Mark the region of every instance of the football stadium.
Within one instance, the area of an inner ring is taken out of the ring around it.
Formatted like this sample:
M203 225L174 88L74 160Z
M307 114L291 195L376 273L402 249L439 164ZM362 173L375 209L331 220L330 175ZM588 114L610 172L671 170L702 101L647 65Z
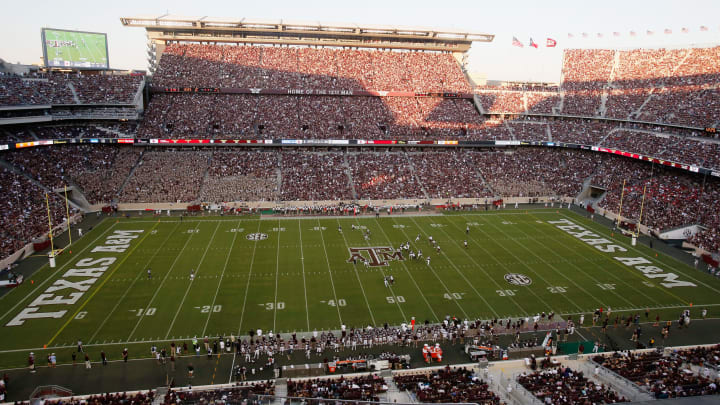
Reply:
M0 248L0 402L35 404L172 404L475 403L482 404L717 403L720 399L720 138L720 46L563 48L560 82L492 81L470 73L467 52L496 41L494 33L419 27L219 17L184 17L164 15L118 17L125 28L145 31L148 71L113 70L105 33L42 28L43 65L0 63L0 182L2 189ZM548 37L544 47L554 48L559 41ZM527 46L514 37L511 47Z

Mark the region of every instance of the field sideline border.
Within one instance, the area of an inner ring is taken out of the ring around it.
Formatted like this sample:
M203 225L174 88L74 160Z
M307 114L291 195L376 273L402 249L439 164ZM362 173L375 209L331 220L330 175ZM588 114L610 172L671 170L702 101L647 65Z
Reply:
M0 317L1 321L10 314L14 312L17 307L31 297L37 291L40 291L50 280L55 281L58 273L71 264L75 260L69 260L61 266L59 266L57 270L38 285L35 291L31 292L17 302L13 307ZM118 222L114 222L96 238L80 251L76 254L79 255L83 253L92 246L116 225ZM35 274L41 271L50 264L46 262L32 273ZM103 222L97 225L96 228L103 225L108 220L103 218ZM1 301L7 294L0 298Z
M83 344L83 347L98 347L110 345L124 345L167 342L178 341L178 339L157 339L154 340L120 341L114 342L110 342L87 344ZM7 353L12 353L28 351L35 351L59 349L77 348L76 344L68 345L31 348L0 350L0 354ZM649 309L664 310L686 308L691 308L686 305L669 305L671 306L654 307L650 306L641 308L617 309L613 309L611 313L630 312L636 312L643 311L647 308ZM571 315L590 314L597 309L593 308L585 312L571 313L560 313L555 315ZM693 305L692 308L711 307L720 306L720 302L713 304L703 304ZM720 320L720 317L711 317L707 318L695 318L695 321L710 320ZM313 331L297 331L296 334L307 334L311 335ZM249 338L249 335L236 335L236 338ZM531 330L525 330L520 333L535 333ZM389 325L389 327L399 328L401 325ZM291 332L279 334L290 336ZM581 327L586 329L592 327L592 325ZM513 316L512 319L519 319L520 317ZM327 330L334 332L339 332L339 330ZM655 323L653 321L644 323ZM483 321L491 321L489 320L480 320ZM500 333L502 335L508 333Z
M516 211L509 211L495 210L487 212L466 212L430 213L426 215L418 215L414 212L403 214L388 215L385 217L395 219L405 217L417 217L432 216L451 217L456 216L467 217L487 215L512 215L545 214L551 213L559 214L569 220L573 221L596 231L599 226L605 232L611 231L601 224L594 222L590 225L586 224L590 219L576 212L572 211L569 217L566 212L561 213L560 210L566 211L566 208L558 209L520 209ZM372 215L353 216L343 215L328 216L320 215L315 216L310 215L306 216L282 217L284 216L257 217L253 216L251 220L270 220L279 221L285 219L295 220L314 219L324 218L329 219L334 218L338 220L343 219L353 219L357 221L363 219L372 219ZM140 221L129 218L118 218L118 220L112 223L96 238L86 246L77 254L81 254L92 246L100 239L114 228L116 224L120 222L127 224L142 222L145 223L154 223L156 227L160 222L173 222L178 223L182 221L174 220L165 220L159 219L151 221ZM196 222L209 221L207 222L243 221L243 217L232 216L225 219L212 219L201 217L196 218L190 217L184 217L185 220ZM73 261L71 260L61 266L51 275L37 286L40 288L54 280L58 273L69 265ZM637 248L631 246L620 238L611 238L646 258L652 260L656 260L644 253ZM1 320L6 317L20 305L34 294L29 294L16 303L10 310L0 317ZM689 275L686 269L678 270L692 280L716 292L720 291L701 281L699 281ZM657 306L646 306L649 308L662 310L664 309L685 308L689 305L673 305L665 306L659 305ZM626 307L618 307L612 312L625 312L642 310L646 308L622 309ZM102 283L81 306L75 313L79 312L83 307L103 285ZM671 255L663 254L665 256L670 256L679 264L683 267L688 265ZM720 304L699 304L694 307L709 307L720 306ZM34 349L12 349L14 350L0 351L0 353L6 353ZM110 344L141 343L145 341L130 341L113 343ZM95 227L107 225L107 217ZM55 339L65 326L51 339L48 345ZM133 248L123 260L129 256L140 243ZM36 272L48 266L47 263L36 270ZM50 348L63 348L72 346L54 346ZM567 313L569 315L579 314L583 312ZM103 345L98 343L89 346ZM165 340L151 340L154 341L167 341ZM677 269L673 265L672 269ZM380 216L381 219L386 216ZM72 316L70 320L75 319Z
M676 262L681 265L678 267L673 267L671 268L680 272L695 282L701 284L705 287L719 294L720 294L720 290L708 285L704 282L698 280L692 277L683 267L689 266L671 255L663 254L663 256L672 258ZM636 247L632 246L625 241L621 239L611 236L613 240L617 241L632 250L636 252L645 258L651 260L655 260L651 257L641 251ZM564 214L560 214L569 220L573 219ZM587 220L588 219L576 213L574 214L578 216L583 219ZM600 224L592 223L596 226L603 226ZM607 228L603 230L607 233Z

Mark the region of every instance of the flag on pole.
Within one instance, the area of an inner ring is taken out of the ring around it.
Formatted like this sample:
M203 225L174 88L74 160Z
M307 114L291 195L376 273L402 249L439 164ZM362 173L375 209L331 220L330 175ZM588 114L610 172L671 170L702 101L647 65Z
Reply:
M532 38L530 38L529 46L532 47L536 48L537 50L538 46L535 42L534 42Z
M665 34L672 34L672 30L668 28L667 27L664 31Z
M687 33L689 32L688 28L683 27L681 30L682 33Z
M704 26L700 26L700 30L703 31L708 31L708 27Z
M546 47L556 47L557 43L557 41L551 38L547 38L546 41Z
M524 47L522 43L515 37L513 37L512 44L513 46L522 47L520 48Z

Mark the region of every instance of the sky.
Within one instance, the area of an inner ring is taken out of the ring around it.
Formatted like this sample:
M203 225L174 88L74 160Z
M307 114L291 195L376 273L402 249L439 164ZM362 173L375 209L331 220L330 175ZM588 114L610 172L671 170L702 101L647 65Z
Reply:
M3 22L0 26L0 37L6 38L0 50L0 58L12 63L38 64L42 57L40 31L44 27L107 33L111 69L146 69L146 39L144 29L123 27L119 18L123 16L172 14L182 16L240 17L309 21L416 26L451 29L497 35L492 43L474 43L468 57L470 71L492 80L559 82L563 48L618 48L708 46L720 44L720 0L606 0L484 1L372 0L352 1L334 0L312 1L262 1L232 0L199 2L188 0L156 1L150 0L96 1L76 0L55 1L39 0L29 3L14 0L3 7ZM557 40L557 48L545 48L546 37ZM512 46L512 37L517 37L525 46L521 48ZM531 37L540 46L536 49L528 46ZM673 34L665 34L664 29L670 29ZM637 36L630 36L630 31L635 31ZM707 27L707 31L700 31L701 26ZM687 27L688 33L680 32Z

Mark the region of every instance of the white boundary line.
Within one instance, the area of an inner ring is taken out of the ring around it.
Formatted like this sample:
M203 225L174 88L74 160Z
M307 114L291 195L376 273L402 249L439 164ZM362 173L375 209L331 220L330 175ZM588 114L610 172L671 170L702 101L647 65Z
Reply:
M390 291L401 314L403 320L407 323L408 319L401 306L399 301L396 299L397 295L395 293L391 284L388 284ZM379 269L384 279L386 277L382 267L377 268ZM343 238L349 250L349 245L343 231ZM358 276L359 281L359 274L355 265L353 265L355 271ZM393 248L391 241L386 237L391 248ZM360 223L355 216L355 222L359 225ZM339 218L337 220L338 226L341 226ZM366 301L367 303L367 296ZM364 294L364 289L363 292Z
M401 264L410 278L423 299L432 313L436 321L440 323L440 320L432 307L424 294L420 288L412 274L409 270L407 265L404 260ZM388 242L391 244L390 238L389 237L382 226L378 224L378 226ZM393 217L393 222L395 222L394 219ZM403 234L407 236L404 232Z
M353 269L355 274L365 301L373 322L373 325L377 325L375 319L373 312L369 304L368 298L366 294L361 280L356 265L353 265ZM341 232L345 247L349 250L350 248L346 238L344 232ZM342 226L341 225L338 219L336 219L338 226ZM401 314L405 320L404 316L401 309ZM319 232L322 232L322 226L321 229ZM335 305L338 305L337 300ZM327 250L326 253L327 256ZM383 275L384 277L384 272Z
M335 287L332 275L331 267L329 262L329 258L327 254L327 250L325 246L324 237L322 232L322 226L318 217L317 222L320 228L319 232L321 237L322 245L325 253L325 257L332 288L338 314L339 320L341 325L343 325L342 318L340 312L339 305L337 305L337 296ZM373 324L375 324L375 321L373 317ZM370 312L371 316L372 318L372 312Z
M231 254L235 244L237 236L240 232L237 231L242 222L241 218L236 226L236 231L233 237L230 249L227 256L219 282L215 292L208 316L205 323L201 336L206 336L206 330L213 312L217 296L227 268Z
M553 286L536 272L515 254L504 247L502 244L492 240L492 235L490 235L480 227L476 228L482 233L487 236L492 243L511 255L523 266L538 277L547 286ZM526 290L536 297L540 301L546 306L548 310L552 310L557 313L563 312L562 311L556 310L537 294L536 294L532 288L527 288ZM475 238L471 237L474 242L486 252L488 257L492 257L494 261L503 267L508 271L509 270L505 264L496 259L493 255L488 253L480 242L478 242ZM582 310L575 302L564 296L562 297L573 305L579 310ZM525 310L521 306L521 310Z
M575 281L568 277L562 272L557 269L554 265L548 262L542 257L538 255L522 243L515 241L512 242L533 256L537 258L555 273L559 275L572 284L586 295L593 298L598 303L602 306L606 306L604 302L588 291ZM499 227L490 221L484 221L489 225L494 228L500 233L510 236ZM562 295L569 301L578 308L580 308L577 304L563 293ZM525 231L520 230L523 234L527 235ZM633 305L629 301L625 299L628 304ZM594 278L590 277L593 281L598 282ZM554 249L546 249L552 252ZM529 267L526 264L525 267ZM581 273L585 274L587 273L583 272Z
M641 295L658 305L662 304L655 299L647 295L640 289L636 288L613 272L608 271L600 273L604 274L608 274L618 283L623 284L638 292ZM586 272L579 266L572 261L568 260L564 256L557 253L552 249L547 249L562 261L571 265L591 279L598 285L599 281L589 273ZM589 260L587 256L577 253L572 249L567 249L570 254L577 256L583 259L584 262L592 265L597 269L602 270L602 264ZM577 239L565 232L559 232L562 236L557 238L550 236L550 233L547 233L547 238L556 241L564 238L568 240L573 240L577 241ZM608 290L612 293L630 305L635 305L615 290ZM584 248L594 253L603 254L585 243L580 243ZM613 262L617 267L622 269L622 264L616 261L610 261L608 258L608 262ZM556 229L558 229L554 225L545 223ZM559 245L564 246L561 242ZM606 258L604 255L600 257Z
M277 312L278 311L277 304L278 289L279 275L279 269L280 243L280 235L283 233L278 229L277 235L278 233L277 246L276 261L275 284L274 302L273 321L273 329L271 330L276 330L276 326ZM280 223L278 220L278 228L280 227Z
M651 261L655 261L656 263L663 264L661 261L653 259L653 258L645 254L636 248L631 246L621 239L611 237L613 240L625 246ZM680 268L672 266L674 267L670 268L681 273L693 281L694 281L719 294L720 294L720 290L714 288L710 286L705 283L694 278ZM565 218L571 221L576 221L576 220L564 214L560 214ZM684 264L671 256L665 255L682 264ZM600 226L602 225L592 223L596 226ZM602 229L606 232L608 230Z
M254 240L253 250L252 253L249 270L244 297L241 315L237 335L241 334L242 325L244 318L245 311L250 282L253 268L256 251L259 240ZM255 233L260 233L261 225L262 222L258 220L258 225L257 229Z
M466 276L450 258L446 253L445 257L448 262L467 284L480 298L485 304L492 313L497 317L499 316L498 312L492 306L485 298L475 287ZM487 274L478 264L467 252L466 250L458 246L460 250L464 252L477 266L483 270L483 273ZM425 234L428 235L416 220L412 218L413 223ZM438 228L444 233L449 237L449 233L442 228ZM514 302L514 299L510 299ZM522 309L519 305L517 306Z
M98 333L104 326L117 309L121 303L127 295L129 291L131 291L136 282L144 272L144 271L161 250L161 249L174 233L179 225L179 222L168 235L161 245L150 258L145 266L143 266L137 276L136 276L120 298L117 300L115 305L111 311L105 315L105 317L100 325L93 334L88 341L88 343L92 342Z
M4 314L0 318L1 321L10 314L13 313L18 306L37 293L41 293L44 289L43 287L49 282L54 280L58 273L75 261L76 260L70 260L61 266L41 283L31 292L26 295L22 298L11 308ZM89 248L95 245L96 242L100 239L116 225L116 223L112 223L111 225L77 254L78 256L85 252ZM45 264L36 270L34 274L43 270L49 264Z
M192 232L188 238L180 251L175 258L168 271L148 303L145 308L142 314L135 325L127 339L127 341L130 341L132 336L135 332L145 316L147 310L150 306L161 290L164 283L182 254L182 253L186 247L192 239L196 232ZM193 229L197 230L199 223Z
M304 292L305 305L306 309L306 313L307 329L310 330L309 314L309 310L307 296L307 292L305 272L304 257L303 245L302 240L301 220L298 220L298 225L300 245L301 259L301 264L303 280Z
M432 266L433 265L427 266L430 270L432 272L448 294L452 297L451 292L447 286L439 276ZM461 311L466 319L470 318L460 303L458 299L452 299ZM404 235L410 240L413 238L407 235L404 228L401 228ZM415 223L418 227L419 231L424 233L417 223ZM485 299L481 297L481 299Z
M164 339L167 339L182 308L188 294L194 282L189 282L185 293L179 305L166 334ZM199 274L201 266L211 246L220 224L218 223L215 229L199 262L197 266L197 270L195 273L196 277ZM180 256L182 252L178 253L178 257ZM197 233L196 231L193 235ZM212 308L209 310L212 311Z

